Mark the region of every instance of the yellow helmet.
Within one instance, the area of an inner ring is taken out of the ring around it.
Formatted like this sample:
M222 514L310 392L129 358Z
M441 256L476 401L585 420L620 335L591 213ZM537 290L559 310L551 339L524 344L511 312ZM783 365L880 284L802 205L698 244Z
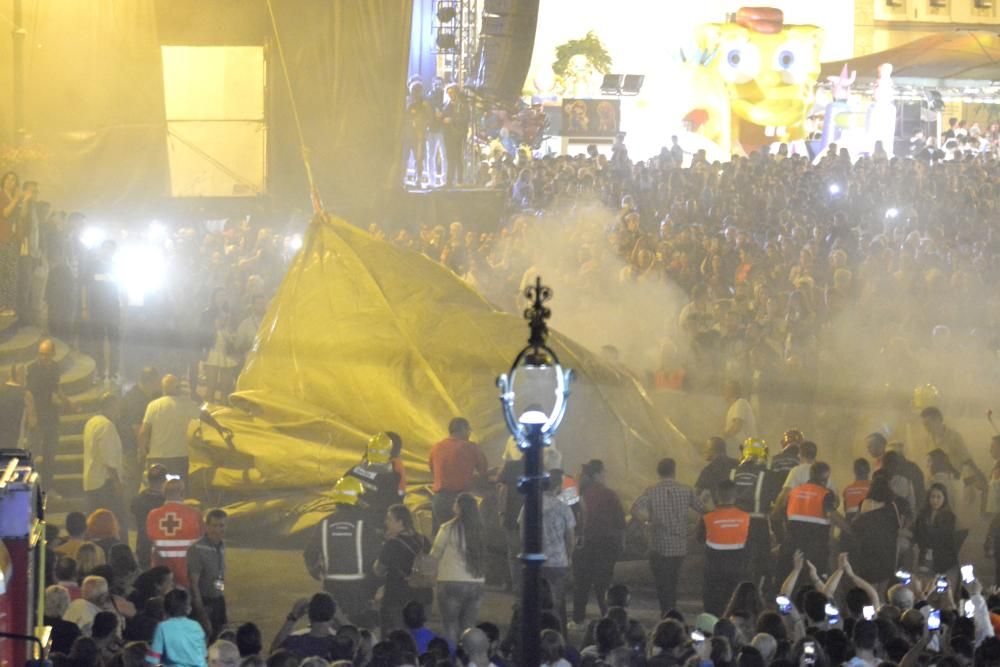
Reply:
M768 448L766 443L763 439L750 437L745 440L742 450L742 461L748 461L752 459L756 459L761 462L766 462L768 455Z
M938 403L940 396L938 389L933 384L925 384L914 388L912 403L913 408L919 410L936 405Z
M332 493L332 498L336 503L346 505L357 505L361 496L364 492L364 488L360 480L354 477L346 476L339 479L334 486Z
M366 452L366 459L369 463L376 464L384 464L389 462L391 457L393 446L392 440L387 433L382 432L372 436L367 443Z

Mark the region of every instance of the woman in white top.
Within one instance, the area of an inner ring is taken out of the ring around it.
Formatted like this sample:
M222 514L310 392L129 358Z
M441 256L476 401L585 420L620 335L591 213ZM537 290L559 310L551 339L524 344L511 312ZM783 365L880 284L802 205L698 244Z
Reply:
M485 571L484 529L476 499L471 494L461 493L454 503L455 517L441 526L434 541L431 553L438 561L437 599L444 629L444 637L453 644L457 641L462 631L476 625L481 601L484 593Z

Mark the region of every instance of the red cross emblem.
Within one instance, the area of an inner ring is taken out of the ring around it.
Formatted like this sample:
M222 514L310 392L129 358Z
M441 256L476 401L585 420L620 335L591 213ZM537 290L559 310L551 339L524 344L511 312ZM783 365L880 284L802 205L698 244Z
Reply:
M160 528L166 536L171 537L176 534L178 530L183 526L183 523L174 512L168 512L160 520L158 524Z

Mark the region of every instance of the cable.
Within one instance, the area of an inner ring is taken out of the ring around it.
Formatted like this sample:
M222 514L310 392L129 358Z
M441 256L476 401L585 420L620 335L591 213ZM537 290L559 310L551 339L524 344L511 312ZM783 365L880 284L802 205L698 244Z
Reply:
M309 159L309 150L306 145L296 102L288 72L285 56L276 21L271 0L266 0L280 62L284 77L300 144L301 152L314 209L318 213L322 208L315 184Z

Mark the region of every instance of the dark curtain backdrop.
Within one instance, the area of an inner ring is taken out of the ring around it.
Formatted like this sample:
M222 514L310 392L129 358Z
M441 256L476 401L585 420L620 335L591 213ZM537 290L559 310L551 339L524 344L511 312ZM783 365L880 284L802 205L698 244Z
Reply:
M413 0L306 0L273 3L314 172L326 208L357 224L364 224L385 213L389 192L401 188L402 134ZM292 115L276 53L271 54L272 142L271 175L276 194L308 206L308 192Z
M43 148L46 159L26 165L21 176L39 180L44 197L60 208L77 208L95 212L141 208L169 193L164 124L162 72L153 0L25 0L25 94L26 126L31 142Z

